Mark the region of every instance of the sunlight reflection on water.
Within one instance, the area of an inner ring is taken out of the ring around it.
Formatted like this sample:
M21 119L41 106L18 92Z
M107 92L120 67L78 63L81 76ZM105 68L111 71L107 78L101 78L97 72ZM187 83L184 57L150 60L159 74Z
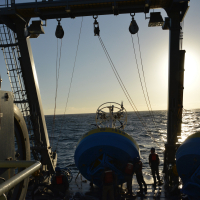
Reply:
M148 164L148 159L151 147L154 147L160 158L160 174L162 174L164 158L163 156L164 146L167 140L167 111L153 111L154 115L157 122L155 126L150 117L148 112L141 112L141 116L145 119L149 126L151 131L147 133L142 125L136 117L135 113L131 112L128 113L128 124L125 129L125 131L134 138L140 147L141 154L143 165L143 171L145 175L145 179L151 180L151 172L150 168ZM66 119L62 129L60 130L61 125L60 124L64 117L61 115L56 116L55 127L55 134L53 138L55 145L59 137L59 143L57 151L58 155L58 166L62 167L69 166L72 171L77 175L78 171L74 163L74 154L77 142L82 135L90 130L96 128L90 124L95 123L95 114L80 114L78 115L66 115ZM180 143L184 142L187 137L192 134L200 130L200 109L197 110L185 111L183 114L182 133L178 140L179 144ZM53 116L46 116L46 120L47 124L48 132L51 133ZM55 146L52 147L55 148Z

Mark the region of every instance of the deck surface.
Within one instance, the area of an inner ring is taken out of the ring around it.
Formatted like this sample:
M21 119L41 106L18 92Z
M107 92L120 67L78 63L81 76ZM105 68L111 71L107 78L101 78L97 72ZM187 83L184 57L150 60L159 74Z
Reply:
M136 180L135 176L134 176L132 184L133 194L132 196L128 195L127 196L126 183L123 184L122 189L120 189L120 193L117 198L116 200L125 200L134 199L139 200L137 199L152 200L160 199L163 200L175 200L184 199L179 195L171 196L168 194L170 193L165 191L164 185L159 186L158 185L156 190L153 189L152 180L145 179L145 180L147 184L147 194L143 196L136 195L139 190L139 186ZM86 200L84 199L93 200L101 200L101 190L97 187L95 187L91 188L90 183L90 182L85 179L80 175L79 175L76 180L75 182L75 176L70 184L69 189L66 196L66 199L71 199L69 198L75 199ZM42 193L44 192L39 192L35 193L34 198L34 200L45 200L43 199L49 200L53 200L57 199L58 200L63 198L56 197L49 191L48 190L49 195ZM31 188L30 186L26 199L29 200L29 199L33 200L31 193ZM78 193L82 196L78 198L73 197Z

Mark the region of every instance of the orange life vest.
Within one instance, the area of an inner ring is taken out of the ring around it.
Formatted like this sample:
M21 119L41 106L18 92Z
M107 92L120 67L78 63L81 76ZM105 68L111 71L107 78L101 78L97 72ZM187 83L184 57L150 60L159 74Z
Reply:
M63 175L59 175L61 176L56 176L56 184L59 184L57 185L62 184L63 184Z
M133 164L131 163L127 163L125 170L125 173L131 175L133 172Z
M157 159L157 154L151 154L152 161L156 161Z
M107 184L114 182L113 181L113 174L112 170L108 170L110 171L105 171L104 174L104 183Z

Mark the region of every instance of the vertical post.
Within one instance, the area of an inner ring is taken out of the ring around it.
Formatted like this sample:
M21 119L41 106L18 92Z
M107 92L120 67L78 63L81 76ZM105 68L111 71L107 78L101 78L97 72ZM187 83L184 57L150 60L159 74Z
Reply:
M169 69L168 92L168 114L167 137L167 141L165 155L165 167L171 164L175 164L175 157L176 151L179 145L176 144L178 140L177 136L181 135L182 112L183 102L183 91L184 69L184 63L185 51L179 49L180 47L179 42L180 44L180 13L179 9L177 9L172 11L169 15L170 19L169 44Z
M24 83L26 89L30 110L31 115L31 119L34 129L34 133L36 141L37 146L36 148L40 152L41 156L41 161L43 165L47 165L48 169L53 173L55 165L54 167L53 153L52 153L49 141L43 109L42 104L39 87L33 56L30 41L30 39L25 37L24 32L26 25L24 21L19 19L15 21L16 25L16 30L18 42L18 44L20 51L21 56L20 59L20 63L23 77Z
M11 7L15 6L15 0L11 0Z
M175 144L177 141L177 121L178 105L178 101L179 87L178 89L179 81L178 75L179 71L179 46L180 26L180 16L179 12L174 12L170 17L170 21L169 42L169 66L168 95L168 116L167 137L167 143L170 144Z

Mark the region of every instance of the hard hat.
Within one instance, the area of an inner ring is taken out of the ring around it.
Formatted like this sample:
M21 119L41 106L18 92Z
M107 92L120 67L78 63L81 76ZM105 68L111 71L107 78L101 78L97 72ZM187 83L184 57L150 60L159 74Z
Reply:
M154 149L152 146L151 151L155 152L155 147Z

